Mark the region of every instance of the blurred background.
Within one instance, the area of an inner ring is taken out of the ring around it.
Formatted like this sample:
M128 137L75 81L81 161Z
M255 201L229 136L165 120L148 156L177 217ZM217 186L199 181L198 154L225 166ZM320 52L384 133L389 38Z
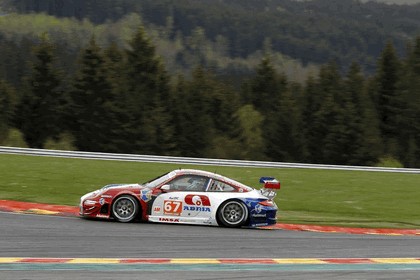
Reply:
M179 0L175 1L159 0L0 0L0 145L55 149L275 161L404 167L420 167L420 5L420 1L381 1L331 0L298 1L286 0Z

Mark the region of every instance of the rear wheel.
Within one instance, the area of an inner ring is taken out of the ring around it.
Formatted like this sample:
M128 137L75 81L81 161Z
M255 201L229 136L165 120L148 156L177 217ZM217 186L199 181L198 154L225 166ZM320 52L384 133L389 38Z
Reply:
M115 219L120 222L129 222L133 221L136 217L139 211L139 204L137 200L133 197L129 195L123 195L115 199L115 200L112 205L112 214Z
M248 210L244 203L235 200L231 200L226 202L222 204L218 211L217 216L218 216L218 220L223 226L230 227L239 227L243 226L246 222L248 218Z

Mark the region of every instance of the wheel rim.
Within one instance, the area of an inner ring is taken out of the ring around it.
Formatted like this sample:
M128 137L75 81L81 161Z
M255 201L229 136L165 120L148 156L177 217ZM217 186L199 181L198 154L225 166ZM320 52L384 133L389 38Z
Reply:
M116 200L114 204L113 211L117 219L122 220L129 220L134 216L136 209L135 203L132 199L124 197Z
M222 210L222 215L227 224L234 225L241 223L245 217L246 213L246 212L242 204L238 202L230 202L225 205Z

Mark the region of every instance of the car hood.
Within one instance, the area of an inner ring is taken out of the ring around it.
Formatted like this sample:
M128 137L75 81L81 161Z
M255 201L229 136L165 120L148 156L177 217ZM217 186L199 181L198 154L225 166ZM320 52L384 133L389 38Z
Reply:
M117 190L119 189L123 190L128 190L132 189L135 190L140 190L144 188L144 186L139 184L111 184L103 187L94 191L90 192L86 194L81 197L81 201L83 201L86 199L92 199L99 196L104 195L109 191L112 190Z
M139 184L109 184L111 185L107 185L101 188L100 191L104 192L110 189L122 188L126 189L127 188L133 188L140 189L145 187Z

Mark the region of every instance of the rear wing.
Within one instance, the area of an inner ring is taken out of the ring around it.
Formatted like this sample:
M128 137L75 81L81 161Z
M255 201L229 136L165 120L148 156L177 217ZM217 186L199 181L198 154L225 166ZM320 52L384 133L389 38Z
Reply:
M270 199L273 199L276 195L276 191L278 191L281 187L281 185L279 181L272 177L261 177L259 181L259 182L264 184L262 189L260 190L261 194L265 196Z

